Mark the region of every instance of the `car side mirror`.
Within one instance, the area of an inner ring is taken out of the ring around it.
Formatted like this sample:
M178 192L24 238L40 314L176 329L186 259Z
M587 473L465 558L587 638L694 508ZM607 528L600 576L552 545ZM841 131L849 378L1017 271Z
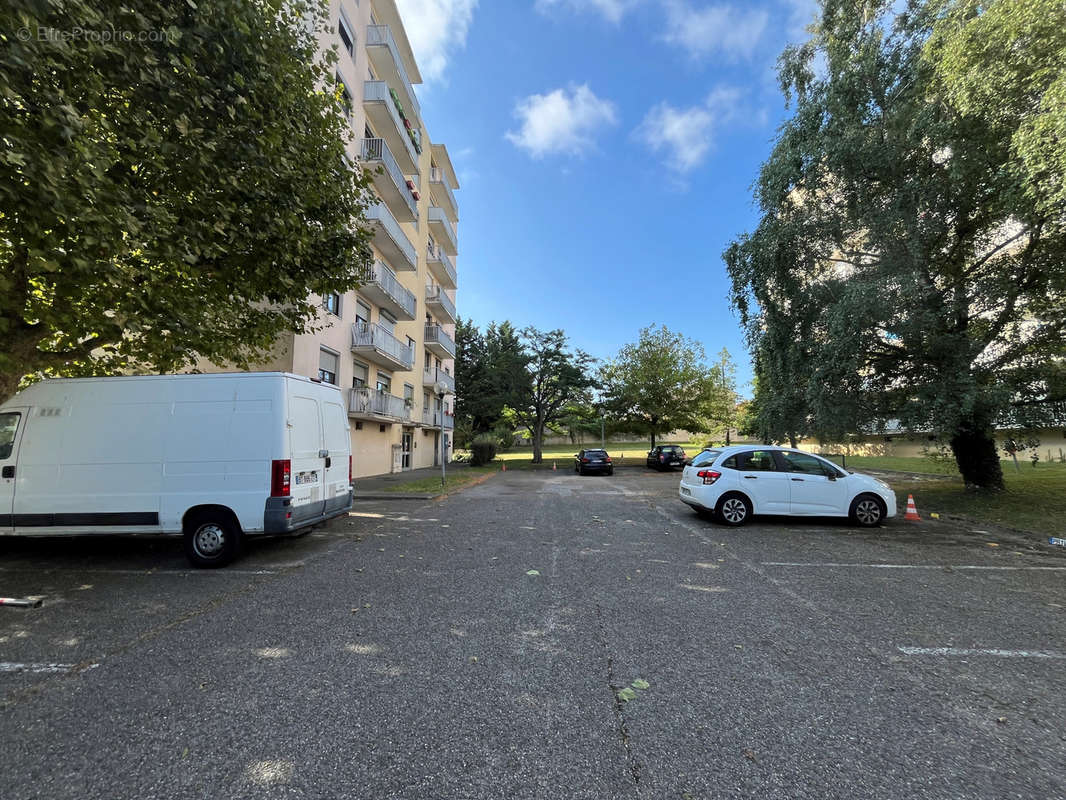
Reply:
M836 481L837 477L836 473L828 472L825 474L829 481Z

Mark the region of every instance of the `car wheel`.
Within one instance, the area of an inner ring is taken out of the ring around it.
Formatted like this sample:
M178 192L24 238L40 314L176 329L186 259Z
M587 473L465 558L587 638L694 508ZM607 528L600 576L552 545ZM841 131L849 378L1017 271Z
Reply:
M578 474L582 476L586 475L585 474L585 471L583 467L579 467L578 470Z
M606 474L609 476L612 476L613 474L613 467L612 467L608 469Z
M862 527L877 527L885 518L887 510L883 501L874 494L863 494L856 497L853 501L850 509L849 516L852 522Z
M745 496L737 493L730 493L723 496L719 501L715 510L716 518L722 523L733 527L744 525L752 515L752 510L750 502Z
M194 517L186 522L184 533L184 548L188 560L194 567L211 568L224 566L234 560L239 552L241 532L234 521L223 516L211 514Z

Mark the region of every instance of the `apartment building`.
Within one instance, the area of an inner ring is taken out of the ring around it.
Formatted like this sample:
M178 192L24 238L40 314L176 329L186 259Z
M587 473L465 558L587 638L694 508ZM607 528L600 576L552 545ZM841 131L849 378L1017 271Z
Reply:
M260 368L289 371L321 379L344 389L352 435L353 474L358 477L432 466L450 458L453 428L457 233L458 209L454 194L458 182L446 146L430 141L412 85L422 82L395 0L331 0L332 31L322 41L323 47L337 46L340 56L336 77L348 105L352 133L347 150L353 168L369 170L376 199L368 214L374 254L356 291L321 298L324 329L313 334L290 335L278 343L276 356Z

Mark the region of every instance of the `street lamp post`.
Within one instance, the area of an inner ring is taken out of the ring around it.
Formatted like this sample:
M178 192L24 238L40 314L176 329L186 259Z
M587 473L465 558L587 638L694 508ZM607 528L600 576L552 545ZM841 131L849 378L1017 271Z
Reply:
M442 483L442 491L445 485L446 471L445 465L446 461L445 455L446 453L445 445L444 406L444 397L448 390L447 385L440 381L435 384L434 389L439 401L441 429L440 436L441 477Z

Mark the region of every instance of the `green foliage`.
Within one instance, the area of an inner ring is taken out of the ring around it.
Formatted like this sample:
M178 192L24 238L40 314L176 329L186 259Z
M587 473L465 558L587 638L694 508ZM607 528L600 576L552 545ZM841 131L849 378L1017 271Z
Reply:
M1026 122L1042 119L1063 72L1059 59L1062 22L1054 33L1028 16L1012 16L1024 2L973 3L968 0L913 0L905 14L893 18L888 0L865 3L861 14L849 0L824 0L822 19L808 44L786 50L779 63L782 84L795 106L759 176L756 192L762 214L757 230L736 240L723 254L733 283L732 299L746 329L757 377L752 426L768 440L816 433L836 439L898 419L904 427L935 431L949 441L962 474L970 485L1002 489L1002 475L991 433L1006 417L1023 427L1039 423L1066 394L1066 211L1052 189L1062 184L1061 144L1041 156L1042 188L1031 190L1031 168L1015 135ZM1007 94L1002 108L998 92L979 89L987 74ZM1001 37L1009 30L1025 30L1027 38L1009 44ZM1061 20L1063 8L1041 3L1053 19ZM1011 65L1017 51L1025 67Z
M472 321L459 318L456 328L456 421L457 441L464 445L478 435L508 426L504 409L514 404L528 378L525 368L527 360L519 334L509 322L491 323L483 335ZM513 422L508 432L513 432Z
M596 384L591 372L594 359L582 350L571 351L567 344L567 338L562 330L542 331L528 326L521 333L524 349L524 379L518 384L513 407L517 421L527 427L531 433L533 441L533 464L542 462L542 443L545 429L562 418L568 406L591 403L591 391Z
M733 375L734 369L727 351L723 350L716 365L707 366L701 344L662 327L641 329L638 343L625 345L616 358L600 369L600 380L604 388L605 406L618 425L627 431L651 436L653 444L657 435L679 429L695 432L709 432L714 428L732 425L736 417L736 395Z
M343 138L351 133L339 99L331 90L335 57L319 56L317 34L329 24L326 6L312 0L215 0L209 3L147 1L130 5L111 0L68 0L62 3L12 0L0 7L0 386L0 400L12 393L22 377L31 374L86 374L141 368L172 372L202 357L243 366L272 345L281 332L305 330L319 318L314 296L354 288L358 269L368 256L367 234L358 227L364 211L365 182L345 164ZM62 38L75 25L87 31L130 31L134 36Z
M496 457L498 443L496 437L491 434L480 434L474 438L470 446L471 454L471 461L472 465L477 466L483 465L492 461Z

